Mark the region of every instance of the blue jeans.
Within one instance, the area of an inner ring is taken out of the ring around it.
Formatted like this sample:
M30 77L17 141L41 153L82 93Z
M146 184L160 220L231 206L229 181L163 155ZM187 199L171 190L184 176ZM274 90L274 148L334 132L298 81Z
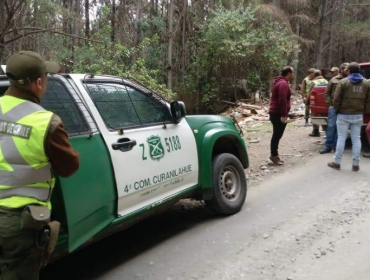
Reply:
M337 115L333 107L330 107L328 112L327 125L326 136L325 149L330 150L331 150L335 149L337 141L337 123L336 125L337 119Z
M358 166L360 161L361 145L361 127L363 123L363 115L350 115L338 114L337 119L337 125L338 137L335 156L334 157L334 163L340 164L344 152L348 129L350 129L351 135L352 145L353 145L352 149L353 165Z

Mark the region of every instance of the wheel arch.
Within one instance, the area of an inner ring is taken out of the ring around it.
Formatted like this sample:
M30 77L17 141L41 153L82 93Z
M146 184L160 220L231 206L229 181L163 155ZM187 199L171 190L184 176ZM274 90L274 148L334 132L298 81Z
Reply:
M212 170L212 161L214 157L222 153L228 153L232 154L238 158L242 164L244 168L249 168L249 161L244 141L236 131L223 127L221 128L216 128L209 131L205 134L203 142L201 169L200 183L202 187L203 199L208 200L213 197L212 185L213 187Z

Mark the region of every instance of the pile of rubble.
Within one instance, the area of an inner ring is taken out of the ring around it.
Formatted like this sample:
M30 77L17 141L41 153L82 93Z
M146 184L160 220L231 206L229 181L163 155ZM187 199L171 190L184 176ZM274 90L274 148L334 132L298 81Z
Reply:
M268 110L269 112L269 107L267 102L260 102L253 104L249 102L250 100L242 99L235 103L227 101L221 101L230 106L228 110L221 115L231 118L236 120L240 127L253 126L253 125L269 121L269 117ZM303 98L299 95L294 95L291 99L291 105L292 107L289 116L290 121L304 117L305 111L305 106L303 103Z

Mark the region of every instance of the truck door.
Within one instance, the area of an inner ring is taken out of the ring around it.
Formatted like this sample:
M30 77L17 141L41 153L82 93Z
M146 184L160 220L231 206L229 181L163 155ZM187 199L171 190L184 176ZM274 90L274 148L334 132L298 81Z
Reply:
M96 77L83 81L86 91L85 100L91 111L106 143L112 160L118 194L117 209L117 214L122 217L148 209L175 195L188 190L196 186L198 182L198 162L195 138L191 129L184 119L178 124L173 124L169 110L168 103L155 94L137 84L119 79ZM74 76L76 83L81 85L81 77Z
M80 155L80 168L74 175L69 178L62 178L57 176L57 183L52 196L53 214L53 218L62 222L63 230L68 236L68 248L70 253L98 233L113 221L117 216L115 212L117 198L113 172L108 150L101 135L98 131L85 106L68 80L60 75L53 78L49 78L47 92L41 104L44 108L53 112L61 118L69 135L69 139L74 149L78 151Z

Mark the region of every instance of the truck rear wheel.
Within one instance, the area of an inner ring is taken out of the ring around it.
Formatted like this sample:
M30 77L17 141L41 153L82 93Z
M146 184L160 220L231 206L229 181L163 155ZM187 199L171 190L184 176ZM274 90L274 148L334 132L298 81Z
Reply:
M219 214L226 215L231 215L240 211L245 201L247 192L247 187L246 176L244 172L244 169L240 161L232 154L225 153L216 156L213 160L212 166L213 178L213 198L205 203L209 206L209 208Z

